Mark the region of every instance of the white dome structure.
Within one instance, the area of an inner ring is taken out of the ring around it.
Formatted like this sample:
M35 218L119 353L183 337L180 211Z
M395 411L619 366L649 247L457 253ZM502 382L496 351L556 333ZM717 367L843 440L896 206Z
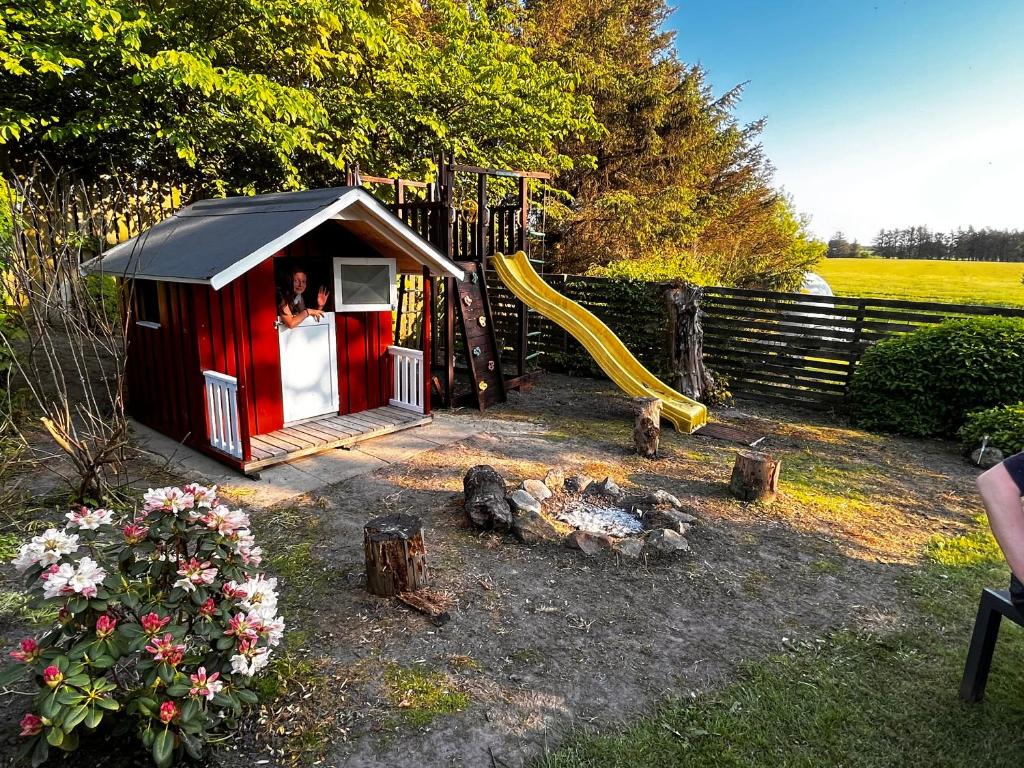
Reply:
M828 283L819 274L812 272L805 272L804 274L800 292L813 295L834 296L834 293Z

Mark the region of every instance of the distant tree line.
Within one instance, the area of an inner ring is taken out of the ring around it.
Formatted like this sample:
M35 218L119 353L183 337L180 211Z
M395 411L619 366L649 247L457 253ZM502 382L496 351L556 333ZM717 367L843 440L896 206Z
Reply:
M910 227L905 229L881 230L875 238L871 249L874 255L884 258L1016 262L1024 262L1024 232L1016 230L1000 230L988 228L977 230L972 227L946 233L930 231L927 227Z
M856 239L851 242L847 240L843 232L838 231L828 240L826 256L829 258L864 258L873 257L874 253L868 248L860 244Z

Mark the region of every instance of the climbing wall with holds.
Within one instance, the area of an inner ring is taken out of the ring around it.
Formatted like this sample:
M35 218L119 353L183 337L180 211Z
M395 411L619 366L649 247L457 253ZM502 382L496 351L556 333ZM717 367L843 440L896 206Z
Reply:
M506 401L506 395L499 354L485 285L476 262L459 262L459 266L466 272L466 279L458 282L458 315L465 343L468 366L479 408L483 412L487 407Z

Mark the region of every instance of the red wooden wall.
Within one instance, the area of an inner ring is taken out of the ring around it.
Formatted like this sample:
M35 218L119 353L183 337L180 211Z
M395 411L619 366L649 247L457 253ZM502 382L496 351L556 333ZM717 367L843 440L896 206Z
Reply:
M207 431L203 370L214 370L237 378L244 444L247 436L273 431L283 425L278 332L276 328L276 290L273 259L268 259L219 291L199 284L158 283L160 329L133 325L129 330L127 365L128 409L134 418L158 431L203 450L209 450ZM393 342L391 312L335 314L340 411L343 415L387 404L392 393L387 346ZM346 255L353 256L372 255L372 251L329 222L276 255L311 260Z

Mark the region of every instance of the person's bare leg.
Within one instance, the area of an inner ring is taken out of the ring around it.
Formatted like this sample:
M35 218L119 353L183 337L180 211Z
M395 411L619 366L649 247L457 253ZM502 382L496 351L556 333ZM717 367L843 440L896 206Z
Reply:
M1024 518L1024 506L1021 499L1021 490L1004 465L1000 464L990 469L977 478L977 485L988 514L989 522L993 533L1011 569L1018 579L1024 580Z

